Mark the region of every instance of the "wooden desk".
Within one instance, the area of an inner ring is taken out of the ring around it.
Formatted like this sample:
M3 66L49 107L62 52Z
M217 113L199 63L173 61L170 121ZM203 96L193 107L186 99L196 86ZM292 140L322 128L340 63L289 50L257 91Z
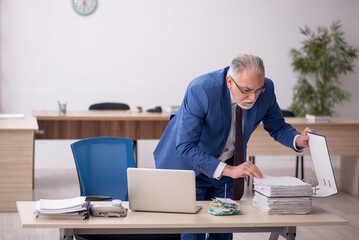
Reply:
M331 155L346 156L355 156L359 155L359 122L344 118L331 118L330 123L308 123L305 118L285 118L286 122L290 124L300 132L301 132L307 127L314 129L318 134L325 135L328 143L328 147ZM256 156L261 155L293 155L293 150L278 143L272 138L269 135L264 129L262 124L260 124L251 137L247 149L247 154ZM302 155L310 155L309 149L305 150Z
M272 232L271 239L277 239L279 234L283 235L288 239L295 239L296 226L319 226L342 225L349 224L346 220L319 208L313 208L312 214L304 215L269 215L252 206L250 202L241 200L239 205L244 214L231 216L213 216L207 213L209 206L209 201L198 202L203 208L196 214L154 213L156 212L135 212L129 211L127 217L123 218L111 218L91 217L87 220L65 220L43 219L36 219L33 213L35 202L17 202L18 211L23 228L58 228L62 229L60 239L70 239L74 233L83 234L115 233L119 234L150 233L208 233L243 232ZM128 207L128 202L124 202L124 206Z
M85 111L70 111L65 115L58 115L58 111L34 110L33 115L37 118L41 134L36 134L36 139L79 139L91 137L108 136L126 137L134 140L143 139L159 139L166 127L170 117L170 113L130 113L126 111L101 111L97 110ZM286 121L292 125L300 132L307 126L314 129L318 133L326 136L328 143L330 154L341 156L341 160L340 189L359 197L359 122L343 118L332 118L330 123L309 123L303 118L286 118ZM248 156L261 156L296 155L294 151L274 141L264 129L262 123L252 135L248 144L247 151ZM310 155L309 149L302 154Z
M36 139L79 139L104 136L113 137L125 137L133 140L144 139L159 139L166 128L170 115L169 113L150 113L146 112L140 113L116 110L117 111L105 110L75 111L68 111L66 115L59 115L57 111L48 110L33 110L33 116L36 117L39 125L40 134L36 134Z
M25 117L27 118L9 119L0 119L0 212L11 212L16 211L16 201L25 200L32 200L33 169L34 137L34 133L38 128L36 120L34 117Z

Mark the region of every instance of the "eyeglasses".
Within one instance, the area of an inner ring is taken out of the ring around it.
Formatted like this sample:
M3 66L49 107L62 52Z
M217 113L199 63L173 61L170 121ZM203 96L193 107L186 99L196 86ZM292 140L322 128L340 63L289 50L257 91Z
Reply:
M234 83L238 89L242 94L248 95L252 93L257 94L255 95L263 93L265 90L265 86L263 86L263 87L256 90L248 89L244 89L246 88L241 87L234 81L233 77L229 75Z

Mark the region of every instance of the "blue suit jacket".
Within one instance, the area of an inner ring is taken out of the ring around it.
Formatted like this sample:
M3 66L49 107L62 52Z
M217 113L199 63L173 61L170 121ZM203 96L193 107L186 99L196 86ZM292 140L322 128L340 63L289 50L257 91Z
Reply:
M193 170L198 174L203 173L211 178L220 161L218 158L222 153L224 147L228 137L231 123L231 106L230 93L227 85L226 78L228 67L203 75L193 80L189 85L180 108L176 113L172 115L168 125L154 152L156 168L167 169L176 169ZM264 82L266 91L260 95L253 107L245 112L245 121L243 137L244 151L244 159L246 159L246 151L247 143L252 133L262 120L265 130L276 140L288 147L293 148L293 139L299 133L290 125L285 123L280 109L276 101L273 83L270 79L265 78Z

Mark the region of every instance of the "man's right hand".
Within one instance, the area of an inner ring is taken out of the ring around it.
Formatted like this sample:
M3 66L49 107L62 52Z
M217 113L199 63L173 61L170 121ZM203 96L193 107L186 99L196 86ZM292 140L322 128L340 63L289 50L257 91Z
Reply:
M222 176L228 176L234 179L248 176L252 178L253 179L254 177L258 178L262 178L262 176L263 176L261 172L252 162L248 161L245 162L237 166L233 166L227 165L224 169L222 173Z

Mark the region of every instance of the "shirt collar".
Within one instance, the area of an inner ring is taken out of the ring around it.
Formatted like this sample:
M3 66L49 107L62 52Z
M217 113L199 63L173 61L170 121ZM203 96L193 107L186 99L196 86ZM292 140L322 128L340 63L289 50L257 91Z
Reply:
M234 104L238 105L231 93L230 91L231 105L232 107L233 105Z

